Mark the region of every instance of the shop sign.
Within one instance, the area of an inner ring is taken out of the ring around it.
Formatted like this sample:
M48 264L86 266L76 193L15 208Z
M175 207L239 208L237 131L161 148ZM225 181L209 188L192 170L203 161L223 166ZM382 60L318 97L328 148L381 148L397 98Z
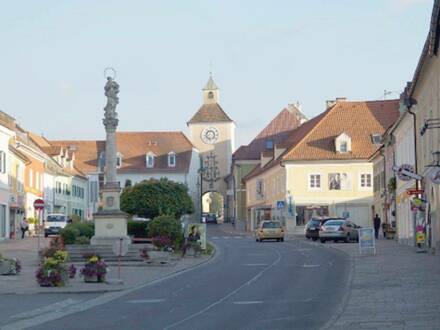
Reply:
M425 244L426 240L426 227L425 216L425 212L421 212L419 211L416 215L416 244Z
M418 189L407 189L407 195L419 195L424 193L424 190Z
M440 169L436 169L430 176L430 179L432 183L436 184L440 184Z
M364 250L373 250L374 255L375 253L375 243L374 228L370 227L366 227L368 228L362 228L358 229L359 241L359 250L361 255Z
M420 179L418 175L415 174L415 171L414 166L413 166L409 164L403 164L399 167L395 166L394 165L393 170L397 172L397 174L398 178L402 181L409 181L412 179L420 180L418 179Z

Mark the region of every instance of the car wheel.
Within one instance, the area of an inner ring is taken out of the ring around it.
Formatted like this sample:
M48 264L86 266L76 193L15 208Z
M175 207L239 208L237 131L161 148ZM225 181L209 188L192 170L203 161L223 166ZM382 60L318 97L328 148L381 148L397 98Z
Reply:
M281 238L280 241L283 242L284 242L284 238Z
M327 241L325 239L321 238L320 241L321 243L325 243Z
M43 235L45 236L46 239L48 236L48 234Z
M313 241L317 241L319 239L317 237L313 237L312 239Z
M350 235L348 234L344 239L344 243L349 243L350 241Z
M256 238L256 242L259 242L259 240L260 239Z

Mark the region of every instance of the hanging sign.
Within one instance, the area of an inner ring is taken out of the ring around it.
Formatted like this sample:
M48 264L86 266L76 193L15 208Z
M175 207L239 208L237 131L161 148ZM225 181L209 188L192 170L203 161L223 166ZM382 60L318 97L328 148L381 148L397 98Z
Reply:
M424 193L424 190L418 189L407 189L407 195L419 195Z
M393 170L396 171L398 178L402 181L409 181L412 179L420 180L421 178L419 175L415 174L415 170L413 165L408 164L403 164L399 167L395 166L394 165Z

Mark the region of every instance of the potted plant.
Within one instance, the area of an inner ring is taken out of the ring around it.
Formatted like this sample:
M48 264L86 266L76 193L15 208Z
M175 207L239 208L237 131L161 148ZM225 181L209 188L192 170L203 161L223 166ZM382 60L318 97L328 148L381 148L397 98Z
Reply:
M83 277L85 282L104 282L106 275L108 271L106 263L101 259L102 258L98 255L87 256L87 261L84 266L80 269L80 273Z
M68 280L69 276L69 271L66 262L68 259L68 252L59 250L54 253L52 257L48 257L44 258L37 270L35 274L37 282L44 287L58 287L65 286Z
M0 253L0 274L3 275L17 275L21 270L21 264L19 260L15 258L7 258L3 257Z

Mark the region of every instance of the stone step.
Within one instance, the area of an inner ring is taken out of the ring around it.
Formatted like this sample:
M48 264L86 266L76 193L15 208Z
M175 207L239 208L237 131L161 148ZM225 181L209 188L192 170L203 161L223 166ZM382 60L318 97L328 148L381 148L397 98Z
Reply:
M90 253L95 253L101 256L104 260L109 261L117 261L118 257L113 253L112 246L106 245L66 245L65 248L68 253L69 253L70 261L75 262L80 262L84 261L83 255ZM153 246L150 244L130 244L126 256L121 257L121 261L127 262L130 261L142 261L139 250L143 248L147 248L148 250L152 250Z

